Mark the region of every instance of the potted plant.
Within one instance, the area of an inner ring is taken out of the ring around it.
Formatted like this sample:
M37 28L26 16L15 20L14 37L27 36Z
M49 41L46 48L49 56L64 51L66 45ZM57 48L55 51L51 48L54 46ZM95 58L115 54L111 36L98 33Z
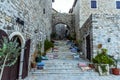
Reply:
M97 70L98 70L100 75L109 75L109 66L114 65L114 60L107 55L107 49L103 48L102 47L101 52L100 52L95 56L96 57L92 59L93 63L96 64L97 64Z
M95 68L94 63L93 64L92 62L88 64L90 68Z
M52 47L54 47L54 44L52 42L47 39L46 39L44 43L44 52L43 56L45 56L47 51Z
M37 62L33 61L31 63L31 68L36 68L36 63Z
M2 80L2 77L4 69L6 66L11 66L15 64L18 58L18 57L20 54L21 47L20 47L18 42L17 41L17 37L13 42L12 40L8 40L8 38L4 37L3 36L3 40L0 41L2 46L0 48L0 62L1 66L0 64L1 69L0 74L0 80Z
M36 44L36 48L34 54L33 56L32 54L32 56L31 68L36 68L37 67L37 63L42 61L41 57L42 55L41 51L42 45L40 41L39 41L37 45Z
M42 62L42 52L41 54L42 43L40 41L37 45L37 54L35 59L36 63L37 70L38 69L43 69L44 65L44 62Z
M112 68L112 73L115 75L120 75L120 70L117 66L118 60L115 60L116 64L116 67L114 68ZM119 59L119 61L120 61L120 60Z
M116 75L120 75L120 69L118 67L118 63L120 60L120 58L116 57L118 58L115 58L112 56L113 60L114 58L115 63L115 68L112 68L112 74Z

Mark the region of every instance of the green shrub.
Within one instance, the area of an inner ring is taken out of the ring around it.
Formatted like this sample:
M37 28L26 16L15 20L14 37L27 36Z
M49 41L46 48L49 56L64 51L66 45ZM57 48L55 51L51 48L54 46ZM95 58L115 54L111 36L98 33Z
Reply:
M38 42L37 46L38 53L41 57L42 53L41 52L42 44L39 40L39 44Z
M103 48L102 47L101 52L100 52L95 56L96 57L92 59L93 63L101 64L105 64L114 65L114 60L107 55L107 49Z
M110 70L107 69L107 65L106 64L110 65L108 66L115 65L114 62L114 60L108 55L107 54L107 49L103 48L102 47L101 51L97 51L97 55L95 56L96 57L92 59L93 63L96 63L97 65L96 70L97 68L101 76L102 75L108 74L106 73ZM101 67L101 71L100 69ZM101 72L102 70L102 74Z
M46 55L46 51L52 47L54 47L54 45L51 41L50 42L47 38L44 43L44 52L45 54L43 55Z

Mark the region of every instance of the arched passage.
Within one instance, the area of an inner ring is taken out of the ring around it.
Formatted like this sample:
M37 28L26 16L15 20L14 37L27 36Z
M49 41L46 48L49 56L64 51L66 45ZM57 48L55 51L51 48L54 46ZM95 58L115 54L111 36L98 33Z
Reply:
M19 55L17 60L15 64L12 66L11 65L11 69L10 74L11 72L10 76L11 74L10 79L11 80L15 80L19 78L19 74L20 62L20 55ZM15 41L19 43L19 44L17 45L21 47L22 45L21 41L19 37L19 36L16 35L12 37L11 41L17 40ZM18 51L21 52L21 51L22 50ZM15 77L14 75L15 75L16 75ZM14 77L13 79L13 75Z
M74 18L73 20L74 16L74 15L70 13L62 13L56 12L58 13L53 13L52 16L52 32L55 32L55 26L60 23L65 24L68 26L69 26L69 28L70 34L74 32L75 31L74 26Z
M19 76L17 75L19 75L20 61L20 56L19 56L15 64L11 66L8 67L8 66L5 67L3 73L2 80L15 80L19 78ZM0 40L4 38L2 37L7 37L8 39L9 40L15 41L13 40L18 39L16 41L20 44L17 46L22 46L22 43L20 37L16 35L11 36L8 38L8 36L6 32L2 30L0 30ZM20 52L22 51L21 49ZM1 42L1 44L2 44L2 43Z
M25 41L24 37L23 36L20 32L12 32L14 33L10 34L9 39L11 40L15 38L13 37L17 37L18 38L20 43L21 43L21 46L22 50L21 48L20 59L19 63L20 61L19 66L19 79L22 79L22 73L23 65L24 53Z
M68 35L69 37L70 27L69 26L63 23L59 23L55 25L54 24L54 28L53 33L57 35L54 36L56 37L54 38L60 40L67 39Z

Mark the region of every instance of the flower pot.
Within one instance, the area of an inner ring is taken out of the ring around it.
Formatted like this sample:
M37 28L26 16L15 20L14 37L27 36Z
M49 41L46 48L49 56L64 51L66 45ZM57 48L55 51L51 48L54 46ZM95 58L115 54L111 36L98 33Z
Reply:
M36 63L31 62L33 63L31 63L31 68L36 68Z
M98 69L99 73L101 76L105 75L109 75L109 65L107 64L100 64L99 66L98 64Z
M94 64L89 64L90 69L91 68L95 68Z
M116 68L112 68L112 73L115 75L120 75L120 69Z
M98 72L99 72L98 69L98 64L94 64L95 71Z

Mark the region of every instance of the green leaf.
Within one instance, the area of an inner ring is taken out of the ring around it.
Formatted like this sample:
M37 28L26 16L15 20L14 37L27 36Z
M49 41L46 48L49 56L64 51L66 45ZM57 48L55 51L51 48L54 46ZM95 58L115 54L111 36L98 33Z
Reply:
M3 54L4 53L0 52L0 56L3 56Z

